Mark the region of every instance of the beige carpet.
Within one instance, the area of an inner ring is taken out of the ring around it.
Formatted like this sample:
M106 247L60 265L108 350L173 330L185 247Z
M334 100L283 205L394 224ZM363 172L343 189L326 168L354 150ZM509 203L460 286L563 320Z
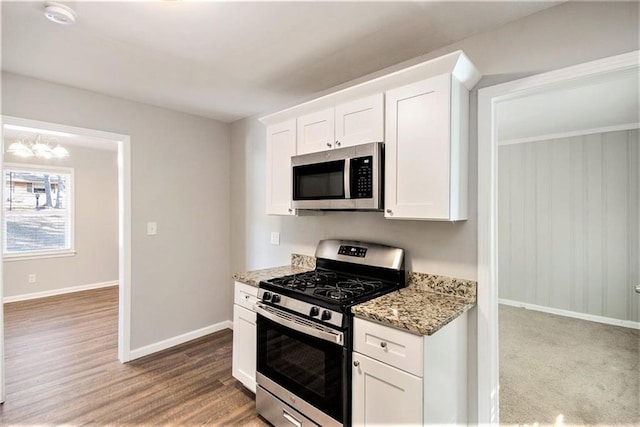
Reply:
M501 305L499 309L500 375L500 424L550 425L560 421L565 425L640 425L640 331Z

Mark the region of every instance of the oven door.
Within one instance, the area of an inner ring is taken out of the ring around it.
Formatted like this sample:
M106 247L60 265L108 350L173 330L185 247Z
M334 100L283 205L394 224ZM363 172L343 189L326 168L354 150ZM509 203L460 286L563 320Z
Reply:
M345 418L345 402L347 381L346 372L348 357L346 347L342 345L343 335L341 331L333 331L326 327L324 331L313 326L313 322L269 306L258 303L256 307L257 314L257 366L258 378L263 376L322 412L342 424ZM313 414L303 414L314 420ZM276 396L286 400L288 396Z

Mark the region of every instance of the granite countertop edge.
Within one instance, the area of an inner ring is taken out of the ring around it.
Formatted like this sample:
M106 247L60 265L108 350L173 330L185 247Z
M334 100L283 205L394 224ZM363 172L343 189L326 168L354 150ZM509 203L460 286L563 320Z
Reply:
M425 336L432 335L476 305L475 300L471 300L461 297L430 291L426 291L416 288L405 288L352 307L352 313L356 317L415 334Z
M357 317L415 334L426 336L431 335L476 305L476 282L422 273L409 272L407 287L352 307L353 314ZM237 273L232 276L234 280L257 288L261 280L313 270L315 266L315 257L293 254L289 265Z

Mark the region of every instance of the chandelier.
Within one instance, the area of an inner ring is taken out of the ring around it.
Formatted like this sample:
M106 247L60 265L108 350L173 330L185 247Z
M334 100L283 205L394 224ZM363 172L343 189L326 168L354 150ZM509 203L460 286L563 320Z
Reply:
M26 138L18 139L8 147L7 152L23 158L28 158L34 156L38 158L49 159L53 158L58 159L69 157L69 152L65 148L58 144L53 148L51 148L48 142L41 142L41 135L36 135L34 139L31 141Z

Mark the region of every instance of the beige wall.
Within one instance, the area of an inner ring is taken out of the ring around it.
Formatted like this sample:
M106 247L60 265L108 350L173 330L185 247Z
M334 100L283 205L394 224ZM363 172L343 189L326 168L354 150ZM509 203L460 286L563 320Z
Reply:
M110 97L92 92L46 82L4 72L2 76L2 112L6 115L131 135L131 179L132 221L131 346L132 350L231 319L231 293L229 258L229 126L216 121ZM147 221L157 221L158 235L146 236Z
M118 197L117 152L73 146L66 146L71 155L66 159L45 161L26 161L6 152L4 162L35 164L46 166L55 166L70 167L74 169L75 233L75 245L76 255L69 257L4 261L4 297L13 297L25 294L107 282L116 282L118 278ZM37 280L35 284L28 284L28 274L36 274Z
M286 264L292 251L312 255L318 240L332 237L361 239L396 245L407 249L407 267L412 270L472 279L477 278L477 89L531 75L639 49L638 3L571 2L543 11L490 32L480 34L378 73L376 75L439 56L462 48L484 75L470 96L469 221L453 223L384 220L382 213L334 213L313 217L280 217L265 215L265 127L254 117L233 123L231 131L232 147L232 234L234 238L231 243L232 270L237 271ZM476 353L469 351L469 412L472 422L476 411ZM270 231L280 231L282 245L274 246L269 244ZM469 330L475 332L477 312L472 310L469 317ZM475 333L469 335L469 349L477 348Z

